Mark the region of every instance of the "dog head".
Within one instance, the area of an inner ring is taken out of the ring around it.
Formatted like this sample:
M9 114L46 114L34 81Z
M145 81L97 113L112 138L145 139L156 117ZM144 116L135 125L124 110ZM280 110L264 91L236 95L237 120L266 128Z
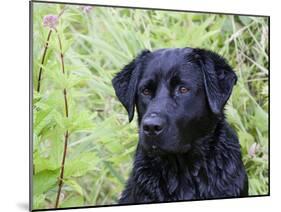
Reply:
M112 81L117 97L126 109L129 116L129 122L133 119L135 105L137 110L139 127L140 141L140 146L148 151L166 153L180 153L187 152L193 142L207 135L214 130L217 122L223 115L223 110L226 103L231 94L233 87L237 80L237 78L235 74L224 58L210 51L201 49L181 48L174 49L162 49L152 52L146 50L141 53L118 73Z

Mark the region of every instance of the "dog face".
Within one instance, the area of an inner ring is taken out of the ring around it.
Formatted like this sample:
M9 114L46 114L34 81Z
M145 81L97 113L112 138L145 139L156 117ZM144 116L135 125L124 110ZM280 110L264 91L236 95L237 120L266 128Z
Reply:
M191 148L192 143L214 131L217 122L223 114L223 108L231 93L233 86L237 80L235 74L223 58L212 52L199 49L184 48L182 49L161 49L154 52L144 51L123 69L113 80L113 84L117 96L128 112L130 122L133 118L134 112L134 107L136 106L138 115L140 146L145 150L149 152L158 154L175 153L185 153Z

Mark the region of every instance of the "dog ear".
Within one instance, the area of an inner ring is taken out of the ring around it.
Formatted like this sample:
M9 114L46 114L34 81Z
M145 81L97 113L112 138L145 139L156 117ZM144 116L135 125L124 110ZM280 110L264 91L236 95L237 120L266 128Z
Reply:
M135 99L137 86L139 78L141 71L141 65L144 59L145 55L146 55L151 52L147 50L144 50L134 59L128 64L113 78L112 83L115 90L116 96L117 96L119 100L126 109L128 113L129 118L129 122L131 122L134 116Z
M237 81L237 77L233 70L228 64L224 58L213 52L204 50L197 50L197 57L200 61L201 69L203 73L203 77L205 90L210 108L214 114L219 114L223 112L223 109L232 92L233 87ZM199 54L199 59L198 57Z

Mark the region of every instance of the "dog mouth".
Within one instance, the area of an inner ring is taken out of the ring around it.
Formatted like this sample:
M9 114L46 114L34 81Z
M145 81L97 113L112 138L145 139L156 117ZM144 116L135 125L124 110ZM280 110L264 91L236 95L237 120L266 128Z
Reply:
M188 153L191 149L191 144L180 145L179 147L163 147L159 145L153 144L149 145L144 145L143 147L145 151L149 154L154 155L162 155L179 154L184 154Z
M150 152L156 154L162 154L166 151L164 151L162 149L155 145L152 145L150 149Z
M140 144L144 150L146 152L150 154L160 155L179 154L183 154L188 152L191 148L191 144L187 143L186 139L181 138L175 131L172 133L171 132L169 137L165 134L160 135L156 136L147 136L141 129L139 132L140 140Z
M167 154L167 152L159 143L159 142L144 139L145 140L141 140L141 146L144 151L149 154Z
M152 145L148 148L146 148L147 153L151 155L162 155L167 154L167 152L156 145Z

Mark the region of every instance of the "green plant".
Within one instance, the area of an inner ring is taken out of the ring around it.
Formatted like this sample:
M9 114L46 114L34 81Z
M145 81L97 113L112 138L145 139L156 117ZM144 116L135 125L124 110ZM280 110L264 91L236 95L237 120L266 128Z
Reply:
M131 169L132 159L137 143L137 127L136 120L129 124L126 112L115 96L111 83L113 76L137 54L143 49L154 49L168 47L197 47L210 49L226 57L235 70L239 78L226 109L226 113L228 120L239 136L245 165L249 176L250 195L268 194L268 32L267 17L257 17L188 13L116 8L86 7L67 5L33 3L34 10L33 39L33 112L34 116L33 151L34 174L33 208L44 208L115 204ZM57 33L53 28L49 37L50 29L42 26L42 19L49 14L59 14L63 10L56 27ZM68 132L64 176L60 178L62 163L66 132ZM64 88L67 92L68 117L66 116ZM62 73L61 52L64 58L65 74ZM61 181L62 185L60 193L57 191ZM41 69L40 87L38 81ZM61 47L56 36L60 37ZM46 45L48 39L48 47L45 53ZM59 205L55 204L59 197Z

